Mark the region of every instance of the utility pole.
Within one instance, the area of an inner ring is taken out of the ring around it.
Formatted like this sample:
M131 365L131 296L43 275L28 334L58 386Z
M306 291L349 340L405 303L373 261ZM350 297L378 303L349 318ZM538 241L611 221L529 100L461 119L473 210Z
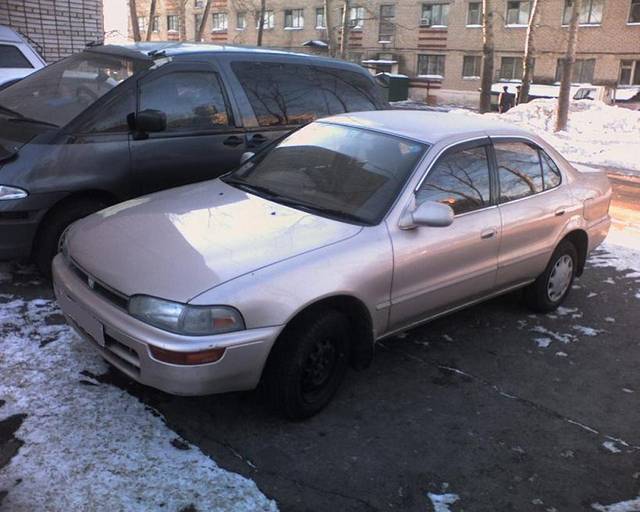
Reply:
M350 10L349 0L345 0L343 4L342 18L341 22L342 28L341 32L340 49L340 58L344 60L346 57L346 51L348 43L349 33L349 8Z
M579 23L579 15L581 11L582 4L582 0L573 0L569 29L567 49L566 54L563 60L561 81L556 118L556 122L555 131L559 131L566 130L568 120L572 75L576 54Z
M536 30L540 23L541 11L539 4L540 0L533 0L527 31L525 46L525 50L523 62L523 68L522 83L518 100L518 104L529 102L528 101L530 86L533 76L533 69L535 58L535 46L534 37Z
M257 46L262 46L263 33L265 17L266 5L266 0L261 0L258 31L257 38Z
M137 12L136 0L129 0L130 16L132 27L132 32L134 41L137 42L141 41L140 31Z
M480 112L485 113L491 111L491 88L493 80L494 64L493 21L493 8L491 0L482 0L482 6L483 10L482 15L483 49L482 62L481 81L480 104Z

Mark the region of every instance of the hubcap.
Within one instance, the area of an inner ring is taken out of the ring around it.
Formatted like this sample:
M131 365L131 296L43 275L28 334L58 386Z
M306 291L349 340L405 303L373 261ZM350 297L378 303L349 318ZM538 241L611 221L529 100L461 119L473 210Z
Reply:
M556 302L562 298L570 285L573 274L573 261L571 257L565 254L557 260L549 276L547 287L547 291L548 297L551 301Z
M317 342L308 357L303 368L302 385L302 390L305 395L313 394L321 390L331 377L335 368L338 354L334 342L328 338Z

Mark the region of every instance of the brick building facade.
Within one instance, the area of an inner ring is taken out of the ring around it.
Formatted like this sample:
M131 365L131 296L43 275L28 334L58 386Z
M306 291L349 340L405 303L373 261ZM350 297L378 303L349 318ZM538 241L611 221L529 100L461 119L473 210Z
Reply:
M53 62L83 49L88 42L102 39L104 34L103 23L103 5L102 0L1 0L0 5L0 24L8 26L18 31L32 40L36 48L47 62Z
M406 74L411 78L414 94L427 87L434 91L467 94L478 90L482 43L481 10L482 2L470 0L360 0L350 0L347 58L377 70L386 70ZM640 85L640 0L583 0L576 69L574 75L574 82L610 85ZM304 47L304 43L310 41L328 42L330 32L334 54L339 42L343 1L329 0L329 34L326 28L323 0L266 0L268 10L263 38L264 46L300 51L328 52L320 46ZM520 79L530 1L494 0L495 81ZM537 51L534 72L534 83L552 84L559 81L559 63L566 47L568 16L571 0L540 0L541 20L535 39ZM256 45L260 0L218 0L213 2L203 39L210 42ZM157 0L158 6L152 40L179 39L194 40L197 24L203 14L206 0ZM141 23L146 29L149 0L138 0L139 12L145 15ZM181 28L168 31L168 23Z

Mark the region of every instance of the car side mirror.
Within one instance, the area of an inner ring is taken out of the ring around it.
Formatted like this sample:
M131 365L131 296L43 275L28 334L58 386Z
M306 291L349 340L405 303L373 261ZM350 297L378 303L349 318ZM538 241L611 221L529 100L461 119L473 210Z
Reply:
M166 114L161 111L153 109L146 109L135 114L131 114L126 118L131 129L139 135L142 135L155 132L160 132L166 130L167 124Z
M434 227L446 227L452 224L454 219L454 212L451 206L438 202L428 200L421 203L411 212L406 212L401 219L399 228L404 229L413 229L419 226Z
M241 156L240 161L240 165L242 165L243 164L254 156L255 156L255 153L251 152L244 152Z

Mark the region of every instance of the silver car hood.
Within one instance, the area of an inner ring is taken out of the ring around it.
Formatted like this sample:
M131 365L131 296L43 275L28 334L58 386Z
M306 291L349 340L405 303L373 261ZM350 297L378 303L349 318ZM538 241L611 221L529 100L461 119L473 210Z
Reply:
M275 203L239 190L217 179L139 198L105 209L74 224L67 237L69 254L78 265L99 281L127 295L145 294L181 302L186 302L208 289L239 276L286 259L348 238L358 233L361 227L317 216Z

